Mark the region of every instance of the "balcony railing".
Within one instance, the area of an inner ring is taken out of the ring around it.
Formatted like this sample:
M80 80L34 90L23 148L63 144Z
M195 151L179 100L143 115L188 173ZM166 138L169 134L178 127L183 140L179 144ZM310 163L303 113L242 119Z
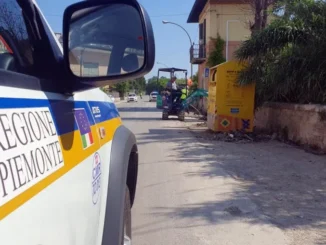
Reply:
M190 62L193 64L201 64L205 62L206 60L206 46L202 44L193 44L190 49Z

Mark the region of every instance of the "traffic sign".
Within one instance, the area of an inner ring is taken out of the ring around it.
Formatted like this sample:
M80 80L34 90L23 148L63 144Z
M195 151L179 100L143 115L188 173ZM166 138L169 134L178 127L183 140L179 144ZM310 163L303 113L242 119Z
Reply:
M205 78L208 78L209 76L209 68L205 68Z

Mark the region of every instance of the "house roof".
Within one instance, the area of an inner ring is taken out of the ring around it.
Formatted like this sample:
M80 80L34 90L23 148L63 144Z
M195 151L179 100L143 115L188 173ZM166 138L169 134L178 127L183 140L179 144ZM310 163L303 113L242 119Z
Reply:
M195 0L195 2L190 13L188 18L187 23L198 23L199 21L199 17L206 4L208 0Z

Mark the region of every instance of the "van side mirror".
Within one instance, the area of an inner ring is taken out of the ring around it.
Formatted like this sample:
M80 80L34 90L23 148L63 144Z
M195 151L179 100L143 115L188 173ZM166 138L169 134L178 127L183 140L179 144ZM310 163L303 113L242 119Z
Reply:
M142 76L151 71L154 65L155 55L155 48L153 31L148 14L136 0L100 0L96 1L85 1L74 4L65 9L63 27L63 45L65 66L69 73L79 81L94 86L101 86L109 84L116 81L130 79Z

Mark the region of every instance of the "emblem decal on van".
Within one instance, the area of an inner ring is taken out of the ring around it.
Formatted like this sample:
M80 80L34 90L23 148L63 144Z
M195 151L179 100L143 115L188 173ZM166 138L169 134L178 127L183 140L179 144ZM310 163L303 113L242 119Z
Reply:
M92 112L95 118L100 118L101 116L101 112L99 106L93 106L92 108Z
M91 131L91 127L86 113L85 109L81 108L79 109L75 109L74 112L75 117L81 136L83 149L85 149L92 145L94 143L93 138L92 132Z
M0 109L0 207L15 197L24 192L59 169L64 166L64 161L61 146L59 142L57 131L50 111L48 107L40 107L36 108L28 108Z
M101 179L101 159L99 153L96 152L94 156L92 170L92 198L93 204L96 204L98 201L100 195Z

